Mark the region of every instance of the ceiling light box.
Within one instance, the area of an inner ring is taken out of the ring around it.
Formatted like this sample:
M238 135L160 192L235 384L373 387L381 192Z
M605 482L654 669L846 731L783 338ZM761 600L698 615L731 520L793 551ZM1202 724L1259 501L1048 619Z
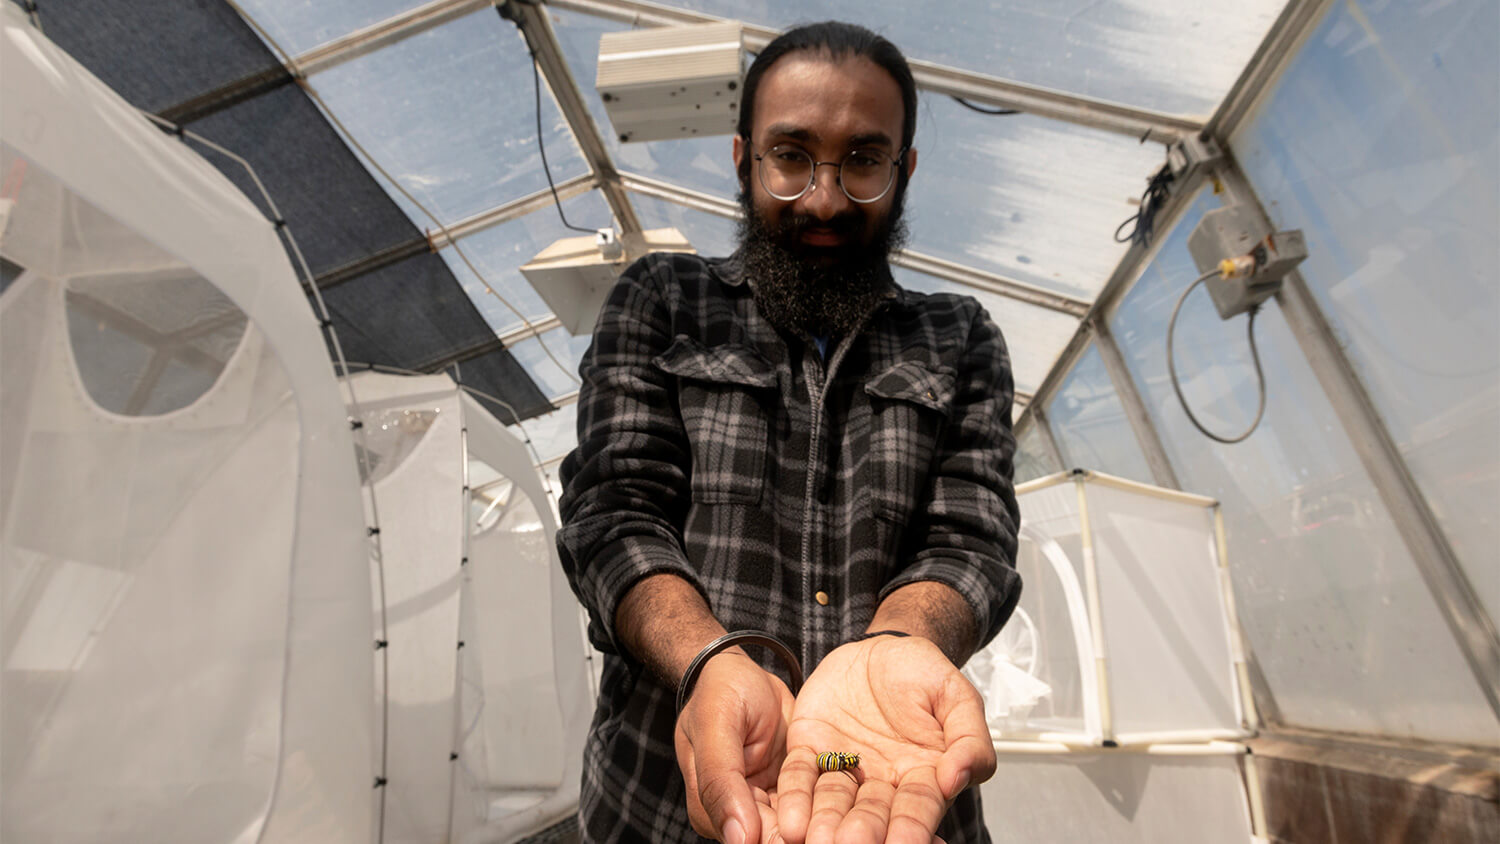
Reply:
M602 230L599 234L559 239L519 269L570 334L576 336L592 333L600 309L619 276L632 262L651 252L695 252L688 240L674 227L622 234L617 242L609 230Z
M744 57L741 25L735 21L608 33L601 37L596 84L615 132L621 142L640 142L734 133L737 121Z

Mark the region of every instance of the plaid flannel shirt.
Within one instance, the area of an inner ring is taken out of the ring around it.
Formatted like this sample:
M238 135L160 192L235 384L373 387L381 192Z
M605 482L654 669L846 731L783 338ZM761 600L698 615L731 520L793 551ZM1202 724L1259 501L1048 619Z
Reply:
M883 596L912 581L939 581L967 599L983 643L994 636L1011 613L1021 588L1014 566L1019 515L1013 491L1012 377L1001 332L972 297L904 291L893 283L862 331L830 348L826 362L810 337L788 337L761 317L734 260L654 253L629 267L608 298L580 367L579 446L563 463L561 558L571 584L588 612L590 641L605 654L601 691L586 751L580 815L586 841L694 842L673 745L674 695L617 642L612 620L619 601L638 580L655 573L674 573L698 588L725 629L762 628L787 641L809 674L826 654L865 630ZM985 841L976 788L956 800L939 833L952 843ZM787 679L774 657L749 648L764 667Z

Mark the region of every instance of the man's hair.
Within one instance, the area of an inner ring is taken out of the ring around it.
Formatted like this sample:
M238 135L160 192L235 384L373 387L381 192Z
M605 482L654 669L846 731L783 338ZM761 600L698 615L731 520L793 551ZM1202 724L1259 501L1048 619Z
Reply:
M742 94L737 133L747 139L751 138L756 94L762 77L778 60L791 53L814 50L835 61L858 57L869 59L890 74L902 91L904 110L902 147L911 146L915 131L917 106L916 85L908 63L898 48L887 39L861 26L837 21L828 21L794 28L776 38L759 53L746 75Z

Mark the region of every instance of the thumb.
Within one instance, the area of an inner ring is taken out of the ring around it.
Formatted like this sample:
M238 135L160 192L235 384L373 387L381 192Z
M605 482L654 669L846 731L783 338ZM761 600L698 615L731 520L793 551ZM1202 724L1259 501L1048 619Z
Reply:
M719 833L720 840L727 844L745 844L750 841L759 841L760 819L752 791L745 774L742 741L739 737L720 735L695 749L697 790L710 827Z

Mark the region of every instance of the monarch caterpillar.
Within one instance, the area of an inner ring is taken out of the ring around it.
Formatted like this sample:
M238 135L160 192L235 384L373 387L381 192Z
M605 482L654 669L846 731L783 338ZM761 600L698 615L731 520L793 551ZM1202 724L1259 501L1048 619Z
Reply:
M817 767L820 773L835 772L843 772L855 779L852 769L858 768L861 756L857 753L833 752L821 752L817 757Z

